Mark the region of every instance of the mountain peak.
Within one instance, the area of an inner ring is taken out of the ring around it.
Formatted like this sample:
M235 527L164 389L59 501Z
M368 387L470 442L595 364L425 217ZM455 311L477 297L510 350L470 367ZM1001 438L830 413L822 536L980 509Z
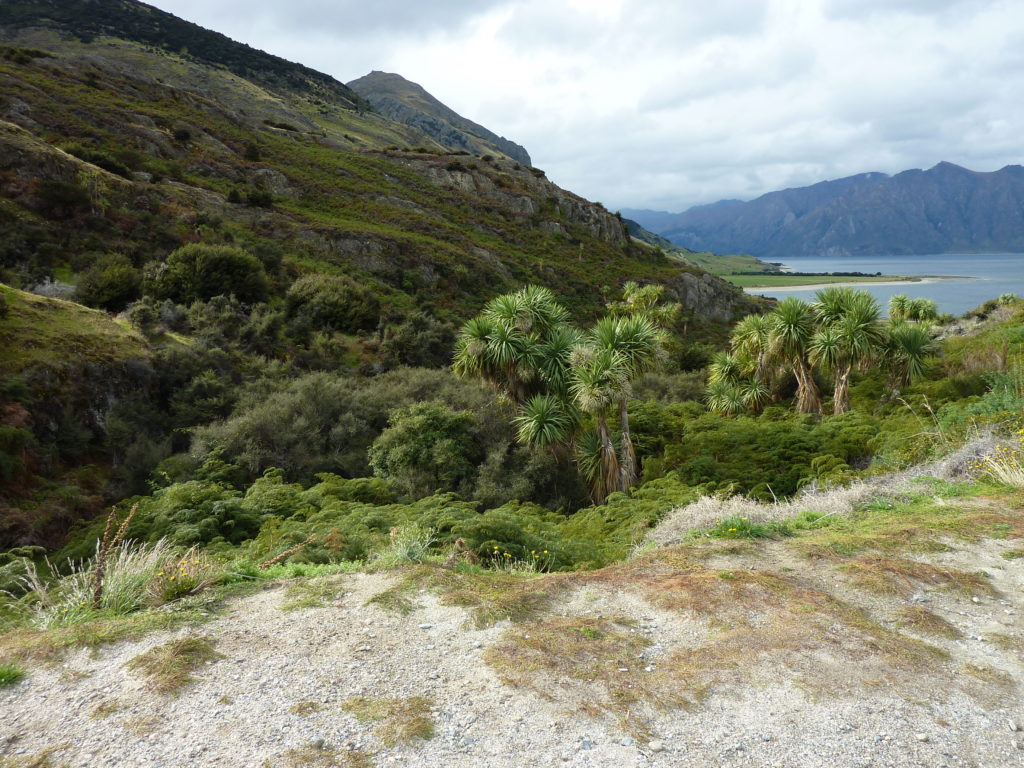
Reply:
M994 172L977 172L944 160L927 170L911 169L893 175L871 172L770 193L745 203L727 201L695 207L676 215L647 216L637 211L632 218L675 243L690 249L729 253L748 253L768 261L802 255L920 254L967 251L1024 251L1024 169L1013 165Z
M398 74L375 70L362 77L348 83L348 87L365 99L379 112L389 119L415 127L445 146L478 154L499 153L528 166L533 164L525 148L462 116L438 100L420 85Z

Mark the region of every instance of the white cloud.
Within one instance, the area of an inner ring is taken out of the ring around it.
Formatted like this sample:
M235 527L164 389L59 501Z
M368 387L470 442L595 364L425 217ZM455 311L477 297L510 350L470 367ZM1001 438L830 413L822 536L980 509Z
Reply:
M768 191L871 170L894 172L947 160L985 171L1022 160L1019 138L1024 132L1024 7L1016 0L717 0L712 4L690 0L457 0L432 3L295 0L287 4L265 0L156 0L156 5L241 40L349 80L374 69L397 72L418 83L460 113L524 145L553 181L613 207L651 207L675 210L725 197L751 197Z

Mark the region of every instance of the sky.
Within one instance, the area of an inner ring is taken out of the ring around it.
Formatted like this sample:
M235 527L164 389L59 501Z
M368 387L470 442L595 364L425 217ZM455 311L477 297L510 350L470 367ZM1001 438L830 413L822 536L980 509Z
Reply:
M374 70L393 71L419 84L455 111L526 147L535 164L560 186L614 209L635 208L676 211L725 198L751 199L767 192L870 171L893 173L949 161L982 172L1024 162L1024 8L1022 0L483 0L148 0L151 4L243 42L348 81Z

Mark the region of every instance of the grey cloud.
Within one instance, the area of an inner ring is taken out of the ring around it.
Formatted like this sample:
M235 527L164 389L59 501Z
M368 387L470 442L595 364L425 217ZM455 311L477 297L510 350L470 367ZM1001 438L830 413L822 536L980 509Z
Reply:
M376 0L369 2L354 0L289 0L285 2L262 2L254 0L150 0L155 6L207 27L218 22L236 27L255 21L282 34L297 33L304 35L333 35L342 38L356 34L384 32L397 35L422 33L457 28L472 18L509 2L509 0L442 0L438 2L410 2L406 0Z
M453 0L433 3L390 0L374 3L261 0L154 0L158 6L266 50L348 80L375 68L402 73L466 116L522 144L557 183L612 207L655 207L676 210L726 197L750 198L769 191L872 170L890 173L947 160L984 171L1022 160L1019 138L1024 132L1024 17L1014 0L822 0L818 2L622 0L621 6L596 0L590 5L568 0Z
M984 5L996 5L998 0L827 0L824 5L825 14L835 18L862 18L876 14L909 13L919 15L931 15L961 7L970 6L975 9Z

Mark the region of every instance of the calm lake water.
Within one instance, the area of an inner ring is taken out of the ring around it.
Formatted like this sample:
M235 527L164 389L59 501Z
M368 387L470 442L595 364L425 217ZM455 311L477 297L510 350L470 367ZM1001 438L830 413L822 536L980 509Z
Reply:
M956 254L828 258L814 257L793 257L783 263L794 271L809 272L854 271L901 275L952 275L972 278L894 285L879 285L861 284L857 286L875 296L884 308L892 295L903 293L913 298L926 297L936 300L940 312L960 315L988 300L1008 292L1024 296L1024 254ZM785 288L749 288L749 293L780 298L790 295L811 299L815 289Z

